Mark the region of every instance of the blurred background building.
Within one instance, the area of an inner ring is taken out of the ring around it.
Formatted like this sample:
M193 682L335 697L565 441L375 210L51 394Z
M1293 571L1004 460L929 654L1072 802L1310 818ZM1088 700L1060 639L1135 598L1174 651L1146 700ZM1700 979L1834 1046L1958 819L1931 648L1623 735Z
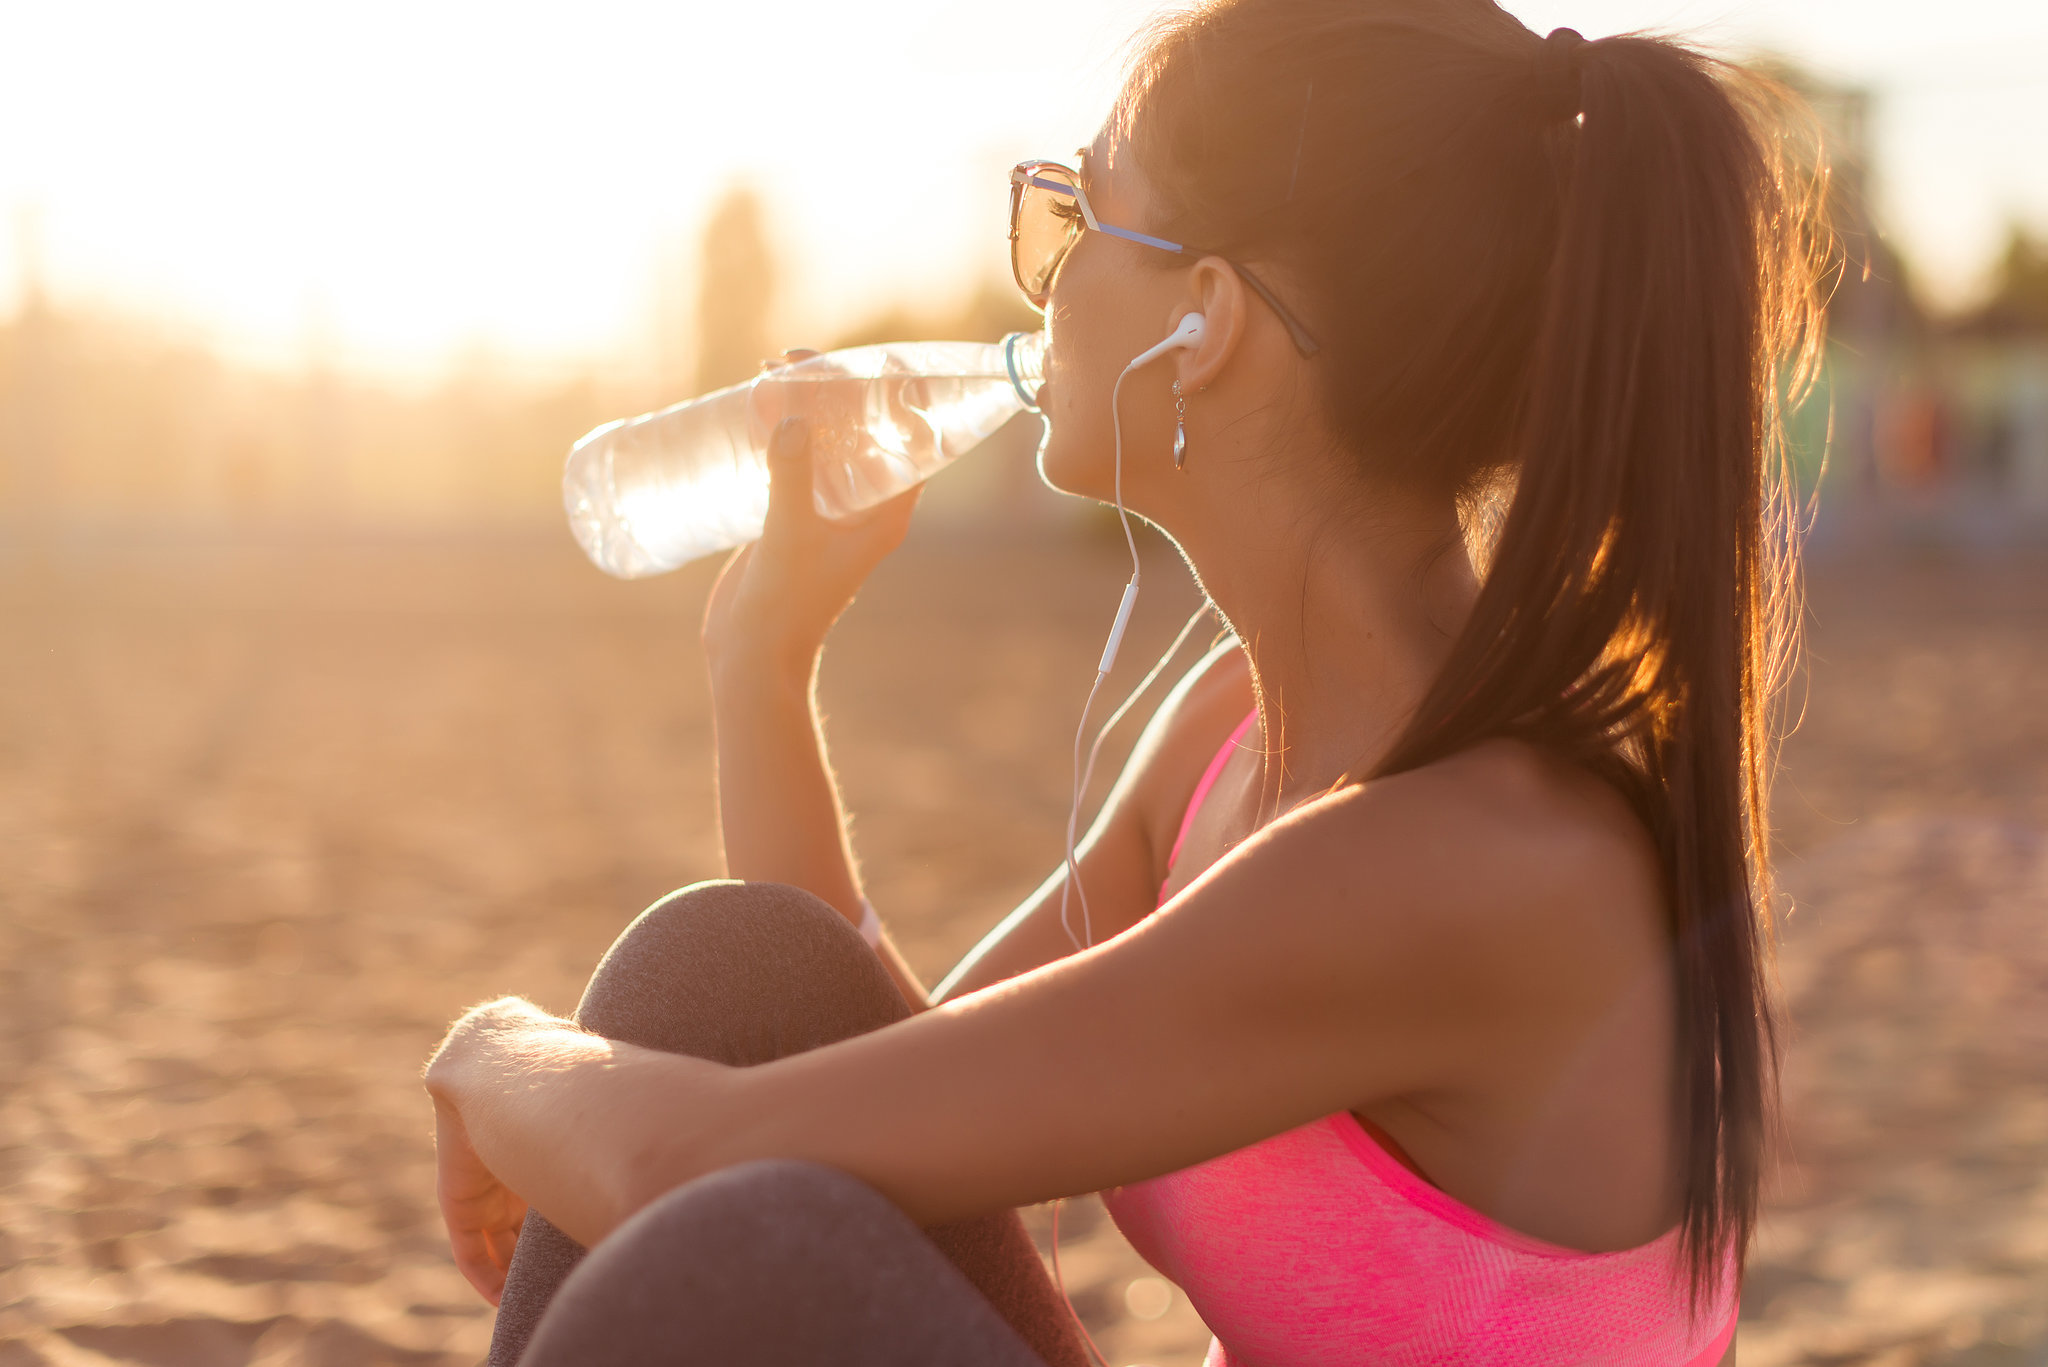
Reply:
M1962 309L1934 310L1916 292L1910 264L1899 253L1873 205L1872 180L1880 174L1869 133L1872 91L1830 83L1785 60L1768 64L1809 102L1820 122L1831 162L1830 214L1841 242L1841 260L1831 293L1826 359L1816 391L1792 421L1806 491L1819 493L1812 548L1885 541L1983 546L2048 539L2048 251L2024 222L2010 222L2006 244L1980 300Z

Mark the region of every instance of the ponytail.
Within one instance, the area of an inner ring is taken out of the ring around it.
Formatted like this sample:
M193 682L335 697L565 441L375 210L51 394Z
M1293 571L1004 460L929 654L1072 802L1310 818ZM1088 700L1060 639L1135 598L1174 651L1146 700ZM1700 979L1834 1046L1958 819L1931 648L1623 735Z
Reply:
M1778 683L1792 544L1779 427L1780 357L1789 351L1809 364L1814 343L1807 237L1786 235L1785 177L1728 87L1747 78L1672 44L1634 37L1577 45L1554 35L1539 58L1553 87L1561 59L1575 68L1582 111L1514 439L1515 486L1484 586L1448 664L1376 773L1410 770L1497 735L1565 750L1608 774L1630 797L1658 846L1676 954L1683 1160L1682 1244L1696 1297L1741 1263L1755 1225L1768 1119L1775 1094L1778 1029L1769 988L1768 705Z
M1367 481L1452 491L1494 535L1483 589L1446 665L1374 775L1412 770L1493 737L1515 737L1583 762L1628 796L1658 847L1675 952L1683 1164L1682 1244L1695 1301L1740 1269L1754 1226L1776 1079L1777 1027L1769 984L1768 715L1789 641L1793 543L1779 399L1809 381L1818 350L1819 160L1787 152L1796 100L1763 78L1659 39L1535 35L1487 0L1212 0L1155 27L1116 116L1163 204L1169 235L1277 268L1326 345L1312 373L1325 414ZM1484 491L1511 488L1504 514Z

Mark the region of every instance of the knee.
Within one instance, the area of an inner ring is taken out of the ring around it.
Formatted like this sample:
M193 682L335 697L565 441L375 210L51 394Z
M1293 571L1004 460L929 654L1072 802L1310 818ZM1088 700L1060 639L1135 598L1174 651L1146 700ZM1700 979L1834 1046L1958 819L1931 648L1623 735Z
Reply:
M820 1249L864 1240L897 1224L915 1231L915 1225L887 1198L859 1178L821 1163L794 1159L759 1159L722 1168L665 1193L621 1226L605 1244L620 1239L625 1255L636 1260L650 1253L681 1248L716 1249L718 1258L740 1270L750 1266L788 1269L792 1258L807 1258Z
M598 975L660 971L671 968L678 956L716 952L721 946L759 939L807 938L830 933L830 921L845 922L834 908L806 890L785 884L718 879L698 882L669 893L640 913L618 937L599 966Z
M928 1236L883 1194L854 1176L819 1163L787 1158L745 1162L706 1175L665 1194L620 1227L596 1252L623 1265L669 1267L716 1264L717 1275L735 1295L768 1285L803 1285L814 1293L836 1285L848 1290L889 1262L899 1245L928 1243Z
M822 1165L794 1160L761 1160L723 1169L676 1188L640 1211L595 1247L564 1285L535 1338L528 1362L593 1364L658 1359L627 1346L659 1344L692 1360L727 1362L826 1362L853 1342L882 1342L892 1330L889 1308L875 1292L896 1259L912 1254L922 1235L894 1205L860 1180Z
M777 883L713 880L690 885L655 902L620 935L599 964L576 1011L578 1022L609 1038L741 1064L760 1062L883 1025L909 1012L892 980L855 928L829 904L804 889Z

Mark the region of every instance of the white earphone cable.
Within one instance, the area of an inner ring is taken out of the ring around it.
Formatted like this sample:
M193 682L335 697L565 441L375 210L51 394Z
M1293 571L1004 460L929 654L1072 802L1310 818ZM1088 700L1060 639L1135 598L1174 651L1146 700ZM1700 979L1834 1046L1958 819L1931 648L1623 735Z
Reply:
M1126 366L1113 386L1111 406L1114 440L1113 489L1115 504L1132 562L1133 574L1125 590L1093 684L1083 707L1074 742L1073 785L1066 834L1066 876L1062 884L1061 925L1077 951L1092 945L1092 922L1084 888L1079 890L1083 919L1083 936L1076 937L1070 919L1070 895L1080 884L1076 850L1078 816L1087 778L1092 772L1094 756L1103 740L1099 734L1084 773L1082 746L1094 700L1112 668L1140 588L1142 568L1128 514L1121 495L1122 453L1120 394L1122 383L1147 357L1140 356ZM1166 662L1164 658L1137 691L1143 693ZM1104 727L1113 726L1130 704L1129 699ZM1170 651L1178 649L1182 638L1178 638Z
M1087 713L1105 676L1098 673L1096 684L1091 690L1076 737L1075 756L1076 777L1067 831L1067 883L1062 892L1062 925L1067 926L1070 939L1074 937L1067 920L1067 888L1071 888L1080 900L1084 917L1084 930L1091 931L1085 946L1079 939L1074 941L1077 949L1092 945L1092 926L1085 888L1078 871L1076 847L1080 802L1086 793L1106 738L1158 679L1181 650L1196 626L1211 611L1212 605L1205 599L1186 622L1163 654L1100 728L1087 754L1085 766L1081 763L1080 740L1085 733Z
M1112 420L1114 436L1114 501L1132 560L1133 574L1125 590L1076 731L1073 762L1074 780L1066 832L1065 871L1061 894L1061 924L1077 951L1093 946L1092 921L1075 854L1080 805L1106 737L1167 668L1197 624L1212 606L1205 598L1157 662L1100 728L1083 765L1081 747L1094 701L1111 670L1133 610L1141 579L1141 564L1121 490L1122 444L1119 398L1123 380L1165 348L1164 344L1134 359L1119 376L1112 390ZM1065 1291L1059 1256L1059 1213L1063 1198L1054 1198L1051 1215L1051 1263L1056 1286L1088 1350L1102 1367L1109 1366ZM1078 893L1083 915L1083 935L1076 938L1069 919L1069 895ZM1199 315L1188 315L1199 324Z

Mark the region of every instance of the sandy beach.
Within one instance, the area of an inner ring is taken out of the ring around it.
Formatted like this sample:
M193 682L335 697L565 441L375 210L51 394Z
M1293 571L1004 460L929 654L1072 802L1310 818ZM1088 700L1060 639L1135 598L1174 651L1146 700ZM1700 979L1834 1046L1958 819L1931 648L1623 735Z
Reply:
M566 1012L599 951L638 909L670 889L715 874L707 702L695 629L711 566L631 585L605 580L560 535L499 542L117 547L0 560L0 1030L0 1367L462 1366L481 1358L492 1315L452 1268L433 1205L429 1116L417 1068L451 1016L486 995L517 991ZM1744 1365L2048 1364L2048 831L2048 560L1822 560L1811 570L1810 667L1776 805L1787 916L1781 967L1791 1019L1786 1155L1745 1292ZM1127 567L1120 541L919 536L881 571L833 638L822 684L831 738L873 899L919 971L933 981L1058 863L1072 728ZM1185 1299L1154 1280L1090 1199L1061 1216L1068 1289L1115 1366L1197 1367L1207 1334ZM1156 545L1143 607L1119 673L1133 682L1198 601L1184 571Z

